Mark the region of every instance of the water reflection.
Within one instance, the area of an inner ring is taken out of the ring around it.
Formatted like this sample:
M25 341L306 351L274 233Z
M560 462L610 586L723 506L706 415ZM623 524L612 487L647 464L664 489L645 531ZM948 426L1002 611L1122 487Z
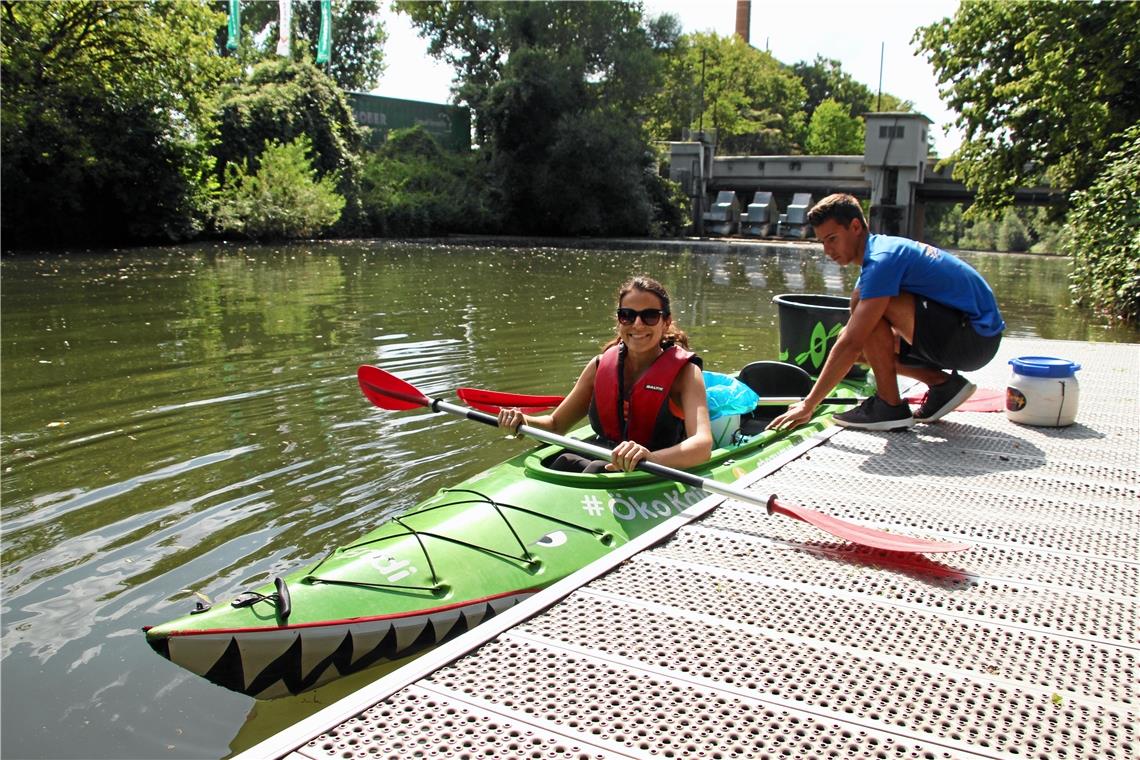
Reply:
M662 280L674 295L673 313L711 369L725 371L776 354L778 339L773 293L799 291L847 294L856 276L820 256L788 248L764 252L518 250L355 242L269 248L225 246L4 259L2 289L3 476L3 755L15 757L219 757L227 753L254 702L189 675L149 651L138 628L182 614L199 596L221 600L349 541L420 498L500 461L526 445L454 418L422 412L387 413L369 406L356 387L355 366L376 362L431 394L447 396L462 385L532 393L563 393L611 333L615 288L628 275L645 271ZM1011 333L1056 338L1137 341L1136 330L1103 326L1067 306L1066 263L1038 257L970 256L998 291ZM292 706L258 707L258 726L242 733L262 736L321 706L300 696Z

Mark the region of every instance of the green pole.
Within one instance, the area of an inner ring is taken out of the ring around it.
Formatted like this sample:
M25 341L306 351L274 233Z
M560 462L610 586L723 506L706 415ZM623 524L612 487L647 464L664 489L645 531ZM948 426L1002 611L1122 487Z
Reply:
M331 4L331 0L321 0L320 7L320 16L321 20L318 41L316 63L320 64L324 64L329 62L331 54L331 25L332 21Z
M240 0L229 0L228 37L226 46L228 50L237 50L240 37Z

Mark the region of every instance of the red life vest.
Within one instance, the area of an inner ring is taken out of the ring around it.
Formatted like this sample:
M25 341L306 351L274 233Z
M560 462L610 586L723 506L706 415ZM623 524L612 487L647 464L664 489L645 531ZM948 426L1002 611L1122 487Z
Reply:
M619 344L610 348L601 356L596 373L593 401L601 428L598 432L608 440L616 442L631 440L646 446L651 445L661 408L668 403L671 388L679 372L695 357L694 353L675 346L669 346L635 382L628 396L628 420L626 416L623 400L620 396L619 352L625 349Z

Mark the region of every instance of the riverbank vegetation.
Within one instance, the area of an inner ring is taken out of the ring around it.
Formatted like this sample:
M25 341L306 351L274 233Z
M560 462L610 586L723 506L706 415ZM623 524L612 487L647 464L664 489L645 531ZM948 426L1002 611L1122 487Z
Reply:
M1140 2L995 2L968 0L961 3L954 16L919 29L914 40L933 65L946 103L959 114L956 122L966 138L955 156L954 175L976 192L972 216L1000 219L1011 205L1014 187L1047 184L1068 194L1071 206L1062 247L1074 257L1073 291L1082 302L1119 317L1135 320L1140 307L1140 222L1135 191L1140 165L1135 129L1140 116Z
M1017 253L1062 254L1065 238L1065 227L1062 221L1054 219L1052 210L1047 207L1008 207L1000 211L998 216L970 213L968 207L961 204L939 204L927 203L925 210L926 224L923 239L943 248Z
M1078 302L1135 322L1140 321L1140 125L1134 125L1125 132L1126 140L1119 150L1106 154L1106 166L1089 188L1074 194L1066 248L1074 263L1071 288Z
M2 2L2 232L5 248L176 242L208 235L260 237L410 235L465 233L639 236L680 234L688 220L679 187L661 176L657 143L715 129L720 154L852 153L860 149L867 110L910 110L911 104L884 93L881 100L829 58L788 65L734 37L682 32L674 16L646 17L637 3L396 2L429 43L430 54L454 66L456 102L472 108L474 148L467 154L448 153L423 132L395 133L373 152L343 94L370 88L385 65L377 1L332 0L336 49L330 63L315 66L320 4L296 1L288 58L275 55L279 23L274 3L244 3L241 26L227 30L228 2L192 0L128 3L88 0L66 3ZM955 175L978 194L973 206L931 211L928 236L945 246L1067 251L1073 256L1075 297L1098 309L1135 319L1139 219L1102 196L1128 192L1128 171L1136 168L1136 142L1124 130L1140 121L1140 3L1026 3L965 1L951 18L917 30L914 42L932 63L966 138L954 159ZM1046 182L1072 196L1068 226L1061 208L1050 217L1010 206L1012 188Z

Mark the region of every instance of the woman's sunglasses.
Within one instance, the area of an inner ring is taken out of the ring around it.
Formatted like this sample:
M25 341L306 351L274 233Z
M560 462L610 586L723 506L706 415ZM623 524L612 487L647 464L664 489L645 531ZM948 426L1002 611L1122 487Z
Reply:
M660 309L652 308L638 311L630 308L619 308L617 311L617 318L620 323L624 325L633 325L639 316L643 324L647 326L655 326L663 316L668 316L670 312Z

